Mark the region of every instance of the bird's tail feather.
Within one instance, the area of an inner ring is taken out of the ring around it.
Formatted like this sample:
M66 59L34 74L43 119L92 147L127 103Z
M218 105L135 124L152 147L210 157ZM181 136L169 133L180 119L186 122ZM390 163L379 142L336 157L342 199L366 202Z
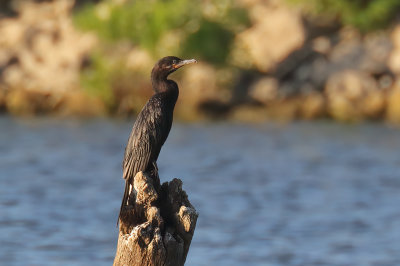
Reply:
M129 189L130 185L128 181L128 178L125 182L125 186L123 198L121 204L120 210L117 222L117 226L118 226L119 220L120 220L123 207L127 204L128 199L129 195Z

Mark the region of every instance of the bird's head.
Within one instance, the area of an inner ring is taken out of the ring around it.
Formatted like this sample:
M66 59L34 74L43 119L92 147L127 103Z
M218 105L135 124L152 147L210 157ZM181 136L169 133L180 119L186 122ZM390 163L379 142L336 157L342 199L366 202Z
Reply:
M168 56L161 59L157 62L153 68L152 73L152 78L161 79L165 79L169 76L168 75L174 72L178 69L188 64L194 63L198 62L194 59L184 60L174 56Z

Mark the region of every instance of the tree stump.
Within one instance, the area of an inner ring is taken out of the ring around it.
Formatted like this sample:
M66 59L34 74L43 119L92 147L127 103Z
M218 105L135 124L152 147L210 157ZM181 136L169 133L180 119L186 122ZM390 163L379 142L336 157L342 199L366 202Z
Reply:
M160 182L157 173L146 173L138 172L134 179L134 188L130 193L128 205L122 210L119 222L119 234L117 250L113 266L123 266L177 266L184 265L189 248L194 232L198 215L195 209L189 201L186 192L182 190L182 181L179 179L175 179L160 186Z

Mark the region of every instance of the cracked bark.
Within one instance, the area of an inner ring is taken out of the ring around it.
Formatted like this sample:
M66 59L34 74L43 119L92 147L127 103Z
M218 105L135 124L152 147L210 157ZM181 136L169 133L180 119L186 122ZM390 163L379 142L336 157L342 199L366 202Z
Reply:
M184 265L194 232L198 215L195 209L191 204L185 191L182 190L182 181L179 179L174 179L161 185L158 176L152 173L145 173L139 172L134 179L134 189L137 193L131 192L129 204L122 211L119 223L119 234L117 250L113 265L117 266L122 265L131 266L177 266Z

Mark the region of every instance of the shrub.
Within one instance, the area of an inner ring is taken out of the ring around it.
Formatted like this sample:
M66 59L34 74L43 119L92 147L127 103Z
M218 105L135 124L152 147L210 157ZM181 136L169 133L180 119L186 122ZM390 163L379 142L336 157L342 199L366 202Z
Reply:
M126 40L147 50L157 57L162 56L157 53L161 38L167 33L173 31L179 32L181 46L178 52L207 60L212 63L223 64L226 60L235 31L242 25L249 24L245 10L234 7L232 0L226 0L212 1L211 7L216 11L214 15L205 17L203 10L201 9L203 1L199 0L170 0L160 1L136 0L121 4L116 4L111 1L105 1L96 5L92 4L87 5L76 12L75 17L76 24L82 29L95 31L102 39L112 42L122 40Z

